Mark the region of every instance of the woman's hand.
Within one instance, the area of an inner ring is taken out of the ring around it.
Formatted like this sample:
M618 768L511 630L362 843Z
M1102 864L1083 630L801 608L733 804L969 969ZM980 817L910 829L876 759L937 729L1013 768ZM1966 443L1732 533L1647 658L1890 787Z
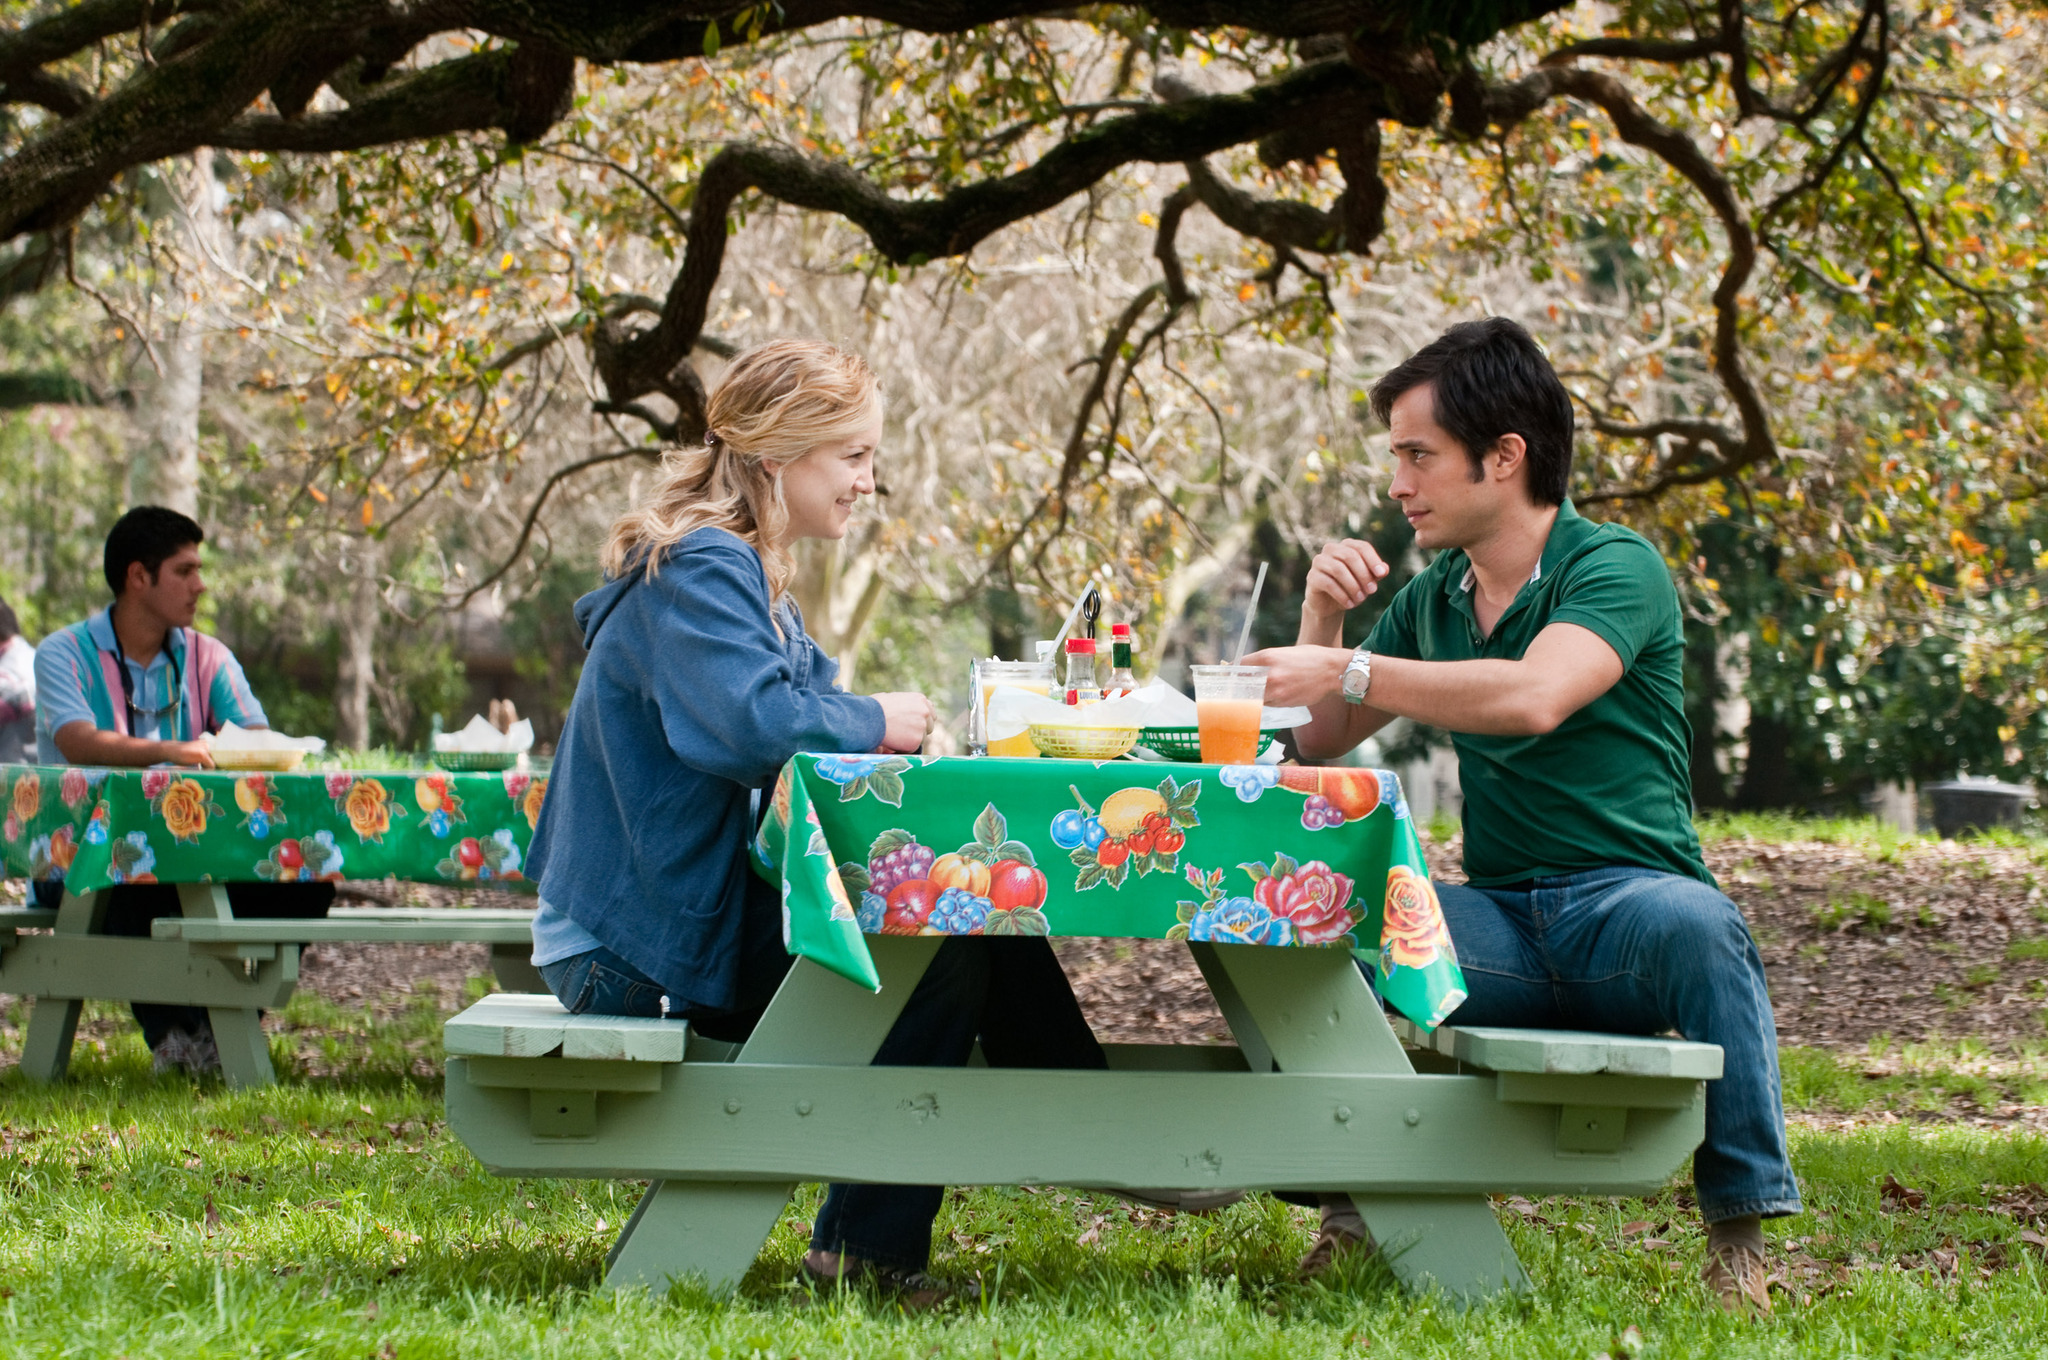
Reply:
M872 696L882 707L885 718L885 732L881 750L893 753L907 753L917 751L936 723L936 713L930 701L919 692L877 694Z

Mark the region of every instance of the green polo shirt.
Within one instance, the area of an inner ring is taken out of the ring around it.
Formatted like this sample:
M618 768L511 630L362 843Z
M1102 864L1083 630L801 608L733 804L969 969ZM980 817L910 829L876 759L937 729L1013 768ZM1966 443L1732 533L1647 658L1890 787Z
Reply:
M1548 734L1536 736L1453 735L1464 802L1464 866L1473 885L1500 886L1609 866L1643 867L1715 882L1704 864L1691 816L1689 761L1691 730L1683 708L1681 603L1664 560L1647 540L1622 526L1586 520L1567 502L1560 508L1536 571L1485 638L1477 622L1469 557L1462 549L1443 552L1392 599L1366 644L1373 652L1433 662L1519 658L1550 623L1569 622L1594 631L1614 649L1625 667L1620 681Z

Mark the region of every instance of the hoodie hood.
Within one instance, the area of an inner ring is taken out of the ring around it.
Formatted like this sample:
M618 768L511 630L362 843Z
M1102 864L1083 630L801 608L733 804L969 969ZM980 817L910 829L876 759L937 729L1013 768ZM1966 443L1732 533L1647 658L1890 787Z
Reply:
M580 598L574 606L574 616L583 633L583 643L587 652L593 645L597 633L641 575L640 571L632 570L621 576L607 581L597 589Z

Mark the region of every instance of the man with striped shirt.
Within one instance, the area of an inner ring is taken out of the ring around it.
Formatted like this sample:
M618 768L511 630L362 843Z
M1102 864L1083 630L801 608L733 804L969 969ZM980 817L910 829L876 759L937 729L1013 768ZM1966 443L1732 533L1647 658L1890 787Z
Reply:
M239 663L226 645L193 627L202 593L201 527L187 516L161 506L130 509L113 527L106 542L103 571L115 598L107 608L46 638L35 657L38 736L43 759L83 765L137 767L161 764L211 766L205 737L231 721L244 728L269 725ZM159 1072L177 1065L195 1071L218 1070L218 1053L203 1008L136 1003L133 1007ZM241 917L303 918L324 916L333 896L332 884L230 884L230 904ZM107 934L148 937L153 919L181 914L176 886L163 884L123 884L107 893L101 929ZM46 902L61 896L61 884L38 883L38 897Z

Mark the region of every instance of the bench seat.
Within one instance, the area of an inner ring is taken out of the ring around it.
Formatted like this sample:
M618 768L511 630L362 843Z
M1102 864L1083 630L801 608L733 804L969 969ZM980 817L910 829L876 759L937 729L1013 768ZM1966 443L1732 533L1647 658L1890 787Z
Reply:
M572 1014L552 996L508 993L486 996L445 1023L443 1044L449 1055L494 1058L539 1058L558 1054L565 1059L663 1063L683 1062L688 1040L688 1025L680 1020Z
M55 910L30 907L0 907L0 930L39 929L54 929L57 914Z
M1590 1032L1496 1027L1442 1027L1427 1032L1403 1019L1394 1018L1395 1033L1408 1044L1473 1067L1501 1073L1560 1075L1587 1075L1603 1073L1636 1077L1715 1080L1723 1074L1723 1054L1717 1045L1675 1039Z
M322 919L224 919L165 917L152 922L153 938L199 944L440 943L530 944L533 911L521 909L446 909L334 908Z

